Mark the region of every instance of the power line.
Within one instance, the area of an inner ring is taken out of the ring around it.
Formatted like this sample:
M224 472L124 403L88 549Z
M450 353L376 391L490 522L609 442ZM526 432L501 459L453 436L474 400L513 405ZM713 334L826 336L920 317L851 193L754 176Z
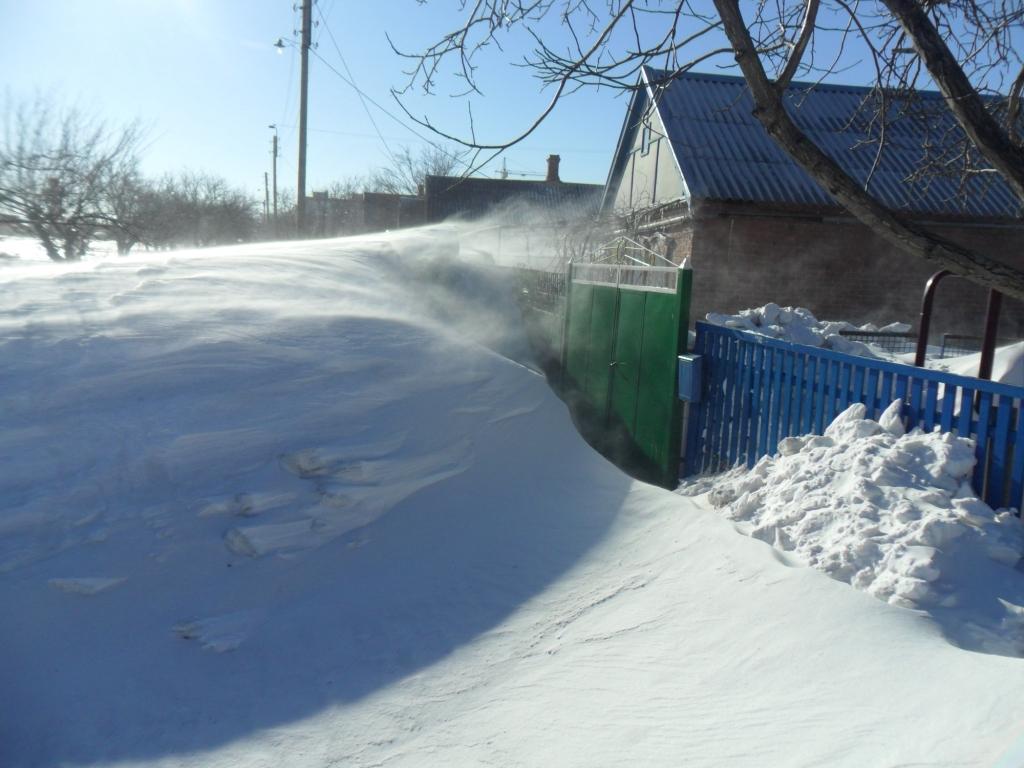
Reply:
M332 72L364 99L383 113L422 141L432 146L439 151L451 157L461 164L473 171L473 166L440 145L421 134L384 107L363 91L349 78L344 75L328 61L321 56L317 51L312 51L313 55L318 59Z
M329 6L326 14L321 11L319 7L319 0L314 7L315 7L320 17L323 26L327 27L328 20L336 7L336 1L332 0ZM317 44L322 36L322 31L319 32L317 39Z
M355 78L354 78L337 41L332 32L322 12L317 8L320 18L321 25L326 31L333 45L346 72L350 79L362 106L370 122L386 153L393 163L397 162L395 156L380 130L373 116L368 107L365 99L361 90L355 86Z
M295 53L294 48L290 48L289 61L289 68L287 82L287 86L284 105L281 115L281 119L278 124L285 125L285 119L289 113L290 109L290 101L292 92L295 60ZM297 126L293 123L291 127L291 132L289 136L289 142L294 133Z

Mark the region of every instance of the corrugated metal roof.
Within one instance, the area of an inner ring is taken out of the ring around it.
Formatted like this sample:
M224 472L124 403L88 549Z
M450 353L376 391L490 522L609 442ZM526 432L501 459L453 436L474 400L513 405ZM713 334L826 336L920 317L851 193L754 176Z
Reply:
M742 77L686 73L655 89L657 107L692 198L835 206L831 196L804 172L772 139L752 114L753 100ZM963 189L959 178L933 177L926 181L910 179L926 158L926 145L936 146L961 133L948 109L927 109L927 105L941 106L941 94L921 91L918 103L925 108L897 116L898 103L891 106L884 151L867 189L890 208L921 214L1013 219L1021 215L1021 205L1005 183L995 175L971 178ZM872 90L860 87L796 83L787 90L786 104L794 120L824 152L861 183L865 182L875 161L877 144L871 141L869 121L874 110ZM667 81L668 73L646 67L643 74L649 85L647 98L653 97L649 84Z

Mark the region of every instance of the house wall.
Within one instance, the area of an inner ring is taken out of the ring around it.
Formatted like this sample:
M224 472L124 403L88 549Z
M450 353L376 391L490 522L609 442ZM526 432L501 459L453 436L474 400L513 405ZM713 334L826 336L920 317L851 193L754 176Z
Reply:
M614 204L615 211L634 210L678 199L684 196L685 189L660 117L655 112L644 119L643 125L650 129L647 151L644 150L644 131L642 127L634 131L632 142Z
M883 324L895 321L908 322L916 327L925 282L939 267L900 252L858 222L848 219L763 215L750 205L714 210L700 210L694 219L665 231L677 240L676 259L689 255L694 269L693 317L700 320L710 311L731 313L773 301L781 305L799 305L809 308L821 319L836 319ZM936 297L932 331L982 335L987 291L960 278L949 277L941 284ZM975 248L1024 269L1024 228L935 227L937 231L950 239ZM1024 306L1014 300L1004 299L999 335L1009 338L1024 338Z

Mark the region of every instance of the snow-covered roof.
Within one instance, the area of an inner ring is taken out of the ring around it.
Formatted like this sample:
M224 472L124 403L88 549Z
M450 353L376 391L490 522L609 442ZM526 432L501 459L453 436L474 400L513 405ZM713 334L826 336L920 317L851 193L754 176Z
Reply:
M960 175L913 180L911 175L922 167L927 153L951 146L962 134L951 113L942 107L939 92L918 92L914 109L897 118L902 103L895 99L889 106L884 150L879 157L871 121L877 109L871 88L829 84L793 83L786 92L786 104L796 123L817 145L884 204L894 209L918 214L1007 219L1021 216L1021 206L1006 184L993 173L973 177L962 186ZM647 67L642 71L642 86L633 97L609 177L605 205L612 201L628 155L631 136L651 100L655 103L692 199L835 207L832 197L778 147L753 115L753 100L743 78L690 72L672 78L668 72Z

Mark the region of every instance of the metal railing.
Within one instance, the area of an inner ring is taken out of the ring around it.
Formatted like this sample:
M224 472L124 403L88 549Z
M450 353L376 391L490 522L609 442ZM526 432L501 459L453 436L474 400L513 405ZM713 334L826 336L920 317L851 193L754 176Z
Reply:
M636 289L656 292L675 293L678 283L679 267L627 265L615 264L583 263L585 264L571 264L571 278L574 283L614 286L625 289Z

